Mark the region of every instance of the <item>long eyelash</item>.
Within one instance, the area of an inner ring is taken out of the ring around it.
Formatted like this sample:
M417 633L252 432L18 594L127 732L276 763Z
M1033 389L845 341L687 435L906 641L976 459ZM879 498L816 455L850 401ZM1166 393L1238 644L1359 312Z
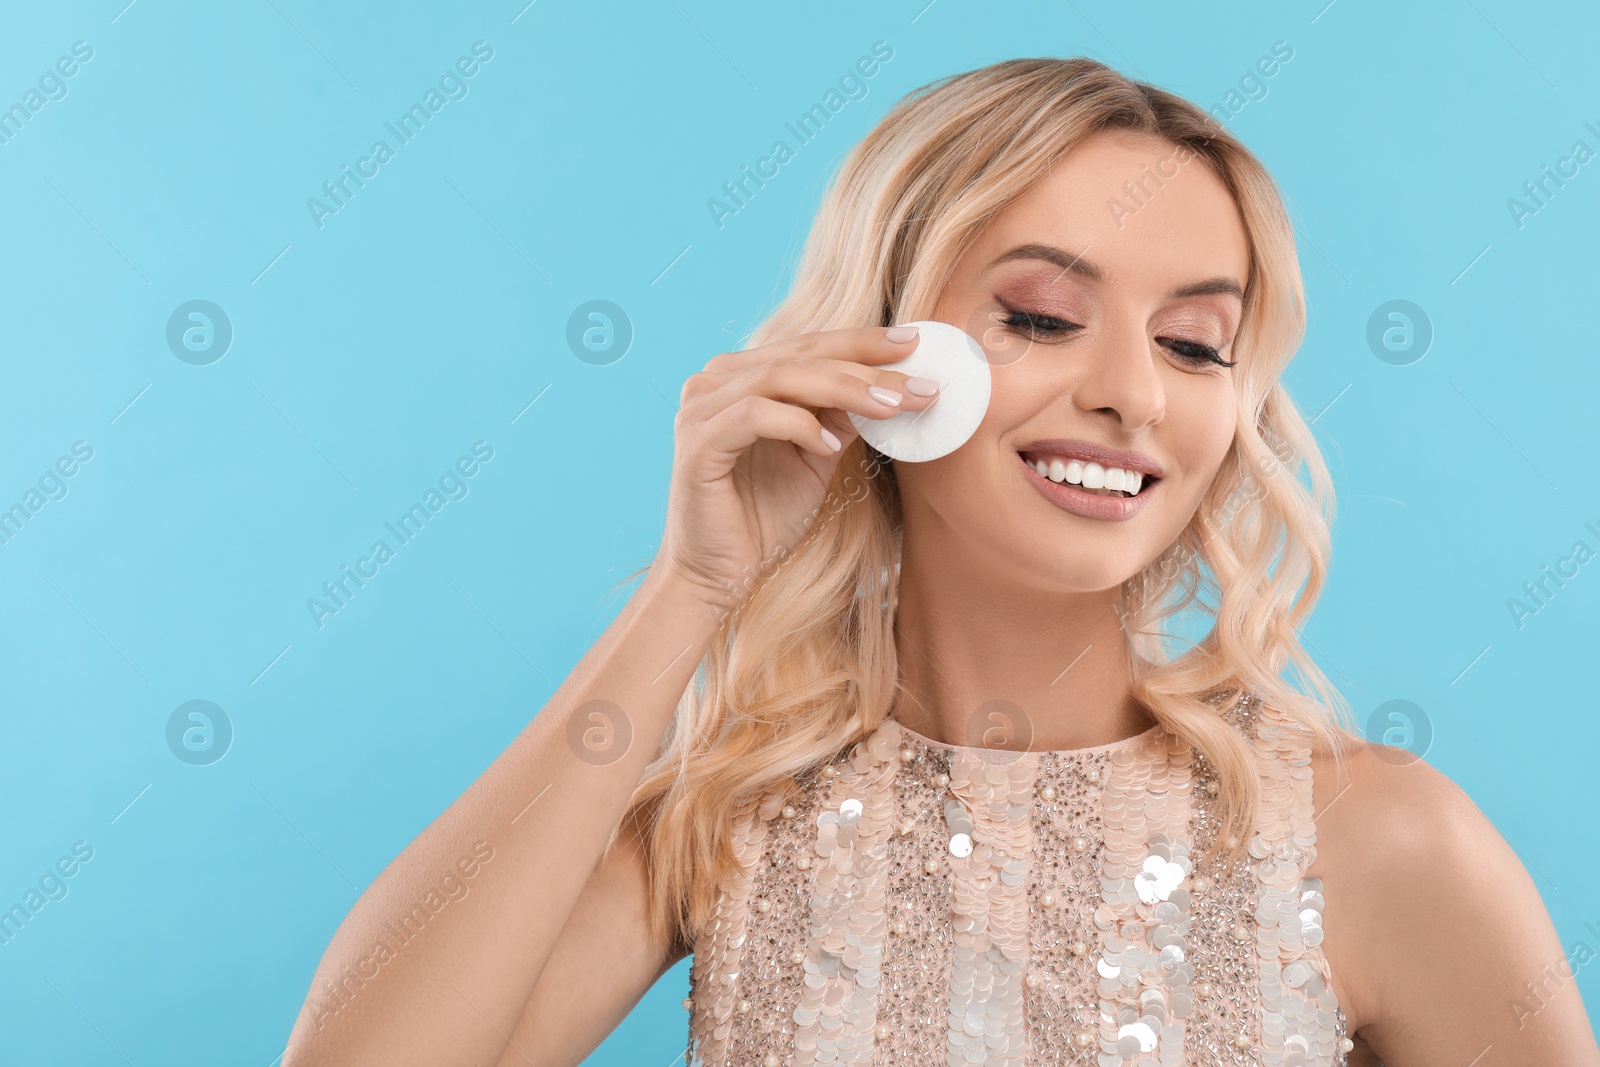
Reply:
M1237 365L1237 360L1228 361L1222 358L1218 350L1198 343L1174 339L1167 339L1171 345L1182 346L1190 351L1177 353L1184 358L1199 363L1213 363L1223 367L1231 367Z
M1051 316L1035 314L1027 311L1007 307L1009 314L1000 321L1005 325L1032 333L1051 334L1080 330L1082 327ZM1234 367L1238 361L1222 359L1219 350L1201 344L1177 339L1166 339L1180 357L1195 363L1211 363L1224 367Z
M1034 332L1047 333L1063 332L1069 329L1073 330L1082 329L1079 326L1051 316L1039 315L1020 310L1013 310L1001 321L1005 325ZM1049 326L1040 325L1044 323L1054 324Z

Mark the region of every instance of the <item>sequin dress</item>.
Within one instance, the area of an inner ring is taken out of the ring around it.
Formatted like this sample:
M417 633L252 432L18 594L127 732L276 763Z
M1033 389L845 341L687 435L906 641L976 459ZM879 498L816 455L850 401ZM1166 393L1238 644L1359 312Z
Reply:
M686 1062L691 1067L798 1067L811 1064L1002 1065L1345 1067L1350 1044L1321 946L1322 885L1306 874L1316 855L1307 733L1250 695L1230 698L1221 715L1248 739L1258 759L1263 804L1248 856L1229 870L1194 866L1221 823L1205 759L1160 728L1100 747L1057 751L1015 752L939 744L889 719L844 757L802 781L797 796L748 796L735 810L734 843L742 868L720 887L715 913L694 939Z

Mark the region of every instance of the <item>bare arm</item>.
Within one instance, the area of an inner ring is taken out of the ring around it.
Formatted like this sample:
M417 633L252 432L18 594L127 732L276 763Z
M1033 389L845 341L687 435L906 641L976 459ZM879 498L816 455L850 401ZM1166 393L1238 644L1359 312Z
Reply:
M1387 1067L1515 1067L1535 1063L1552 1067L1600 1067L1600 1053L1563 948L1535 884L1510 845L1459 787L1425 762L1397 767L1369 749L1351 760L1351 789L1331 810L1354 831L1344 836L1351 891L1341 922L1349 932L1355 981L1366 1018L1359 1035Z
M498 1057L654 751L719 619L691 582L651 574L542 710L488 770L396 858L363 894L335 935L313 979L311 992L291 1036L284 1067L486 1063ZM584 714L568 729L586 702L599 698L612 702L610 729L632 734L619 755L594 754L580 741L584 732L604 727ZM449 883L467 887L460 897L447 896ZM476 859L476 871L468 878L462 858ZM331 991L343 979L341 995Z
M912 351L915 330L866 328L808 333L743 352L720 354L685 384L678 418L667 527L655 567L624 609L523 732L491 766L386 868L355 904L322 958L284 1057L284 1067L404 1067L494 1063L517 1034L517 1046L553 1039L541 1029L564 1025L572 991L584 982L607 984L558 1056L565 1056L632 1004L676 948L648 944L641 936L642 869L632 840L598 871L605 848L726 611L735 608L777 548L798 541L818 514L842 448L856 433L846 411L879 418L928 407L937 397L905 396L899 404L869 393L869 385L904 390L907 375L869 365L897 361ZM607 900L629 901L631 921L601 930ZM586 886L595 892L575 913Z
M662 975L689 952L685 944L665 945L649 938L646 912L649 898L642 847L635 833L624 833L591 877L496 1067L576 1067L614 1030Z

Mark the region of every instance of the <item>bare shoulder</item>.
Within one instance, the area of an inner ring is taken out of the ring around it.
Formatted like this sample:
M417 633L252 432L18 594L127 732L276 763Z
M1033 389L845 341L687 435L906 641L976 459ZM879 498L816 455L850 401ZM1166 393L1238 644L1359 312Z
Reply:
M1429 849L1449 845L1464 851L1464 857L1488 858L1498 847L1507 847L1502 837L1467 794L1441 771L1405 750L1362 741L1356 743L1338 762L1326 750L1312 753L1313 795L1319 850L1335 848L1349 861L1379 861L1390 870Z
M1600 1067L1600 1056L1572 972L1595 953L1586 946L1577 957L1562 947L1540 893L1514 849L1468 795L1443 772L1405 750L1360 741L1336 764L1330 753L1313 753L1313 792L1318 854L1311 873L1324 879L1326 936L1323 948L1358 1046L1352 1065L1373 1054L1389 1067L1469 1063L1482 1067L1530 1063Z

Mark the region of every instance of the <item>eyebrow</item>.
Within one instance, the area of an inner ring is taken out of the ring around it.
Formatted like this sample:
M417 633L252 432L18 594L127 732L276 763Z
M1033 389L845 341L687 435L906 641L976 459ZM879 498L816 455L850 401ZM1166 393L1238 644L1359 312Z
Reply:
M1023 259L1038 259L1055 264L1065 272L1071 272L1095 282L1104 282L1107 276L1104 270L1092 262L1083 258L1083 254L1044 244L1032 243L1016 247L998 257L989 264L990 269L1006 262ZM1170 298L1179 298L1221 294L1237 296L1242 302L1244 295L1239 284L1231 278L1217 277L1179 287L1168 294Z

